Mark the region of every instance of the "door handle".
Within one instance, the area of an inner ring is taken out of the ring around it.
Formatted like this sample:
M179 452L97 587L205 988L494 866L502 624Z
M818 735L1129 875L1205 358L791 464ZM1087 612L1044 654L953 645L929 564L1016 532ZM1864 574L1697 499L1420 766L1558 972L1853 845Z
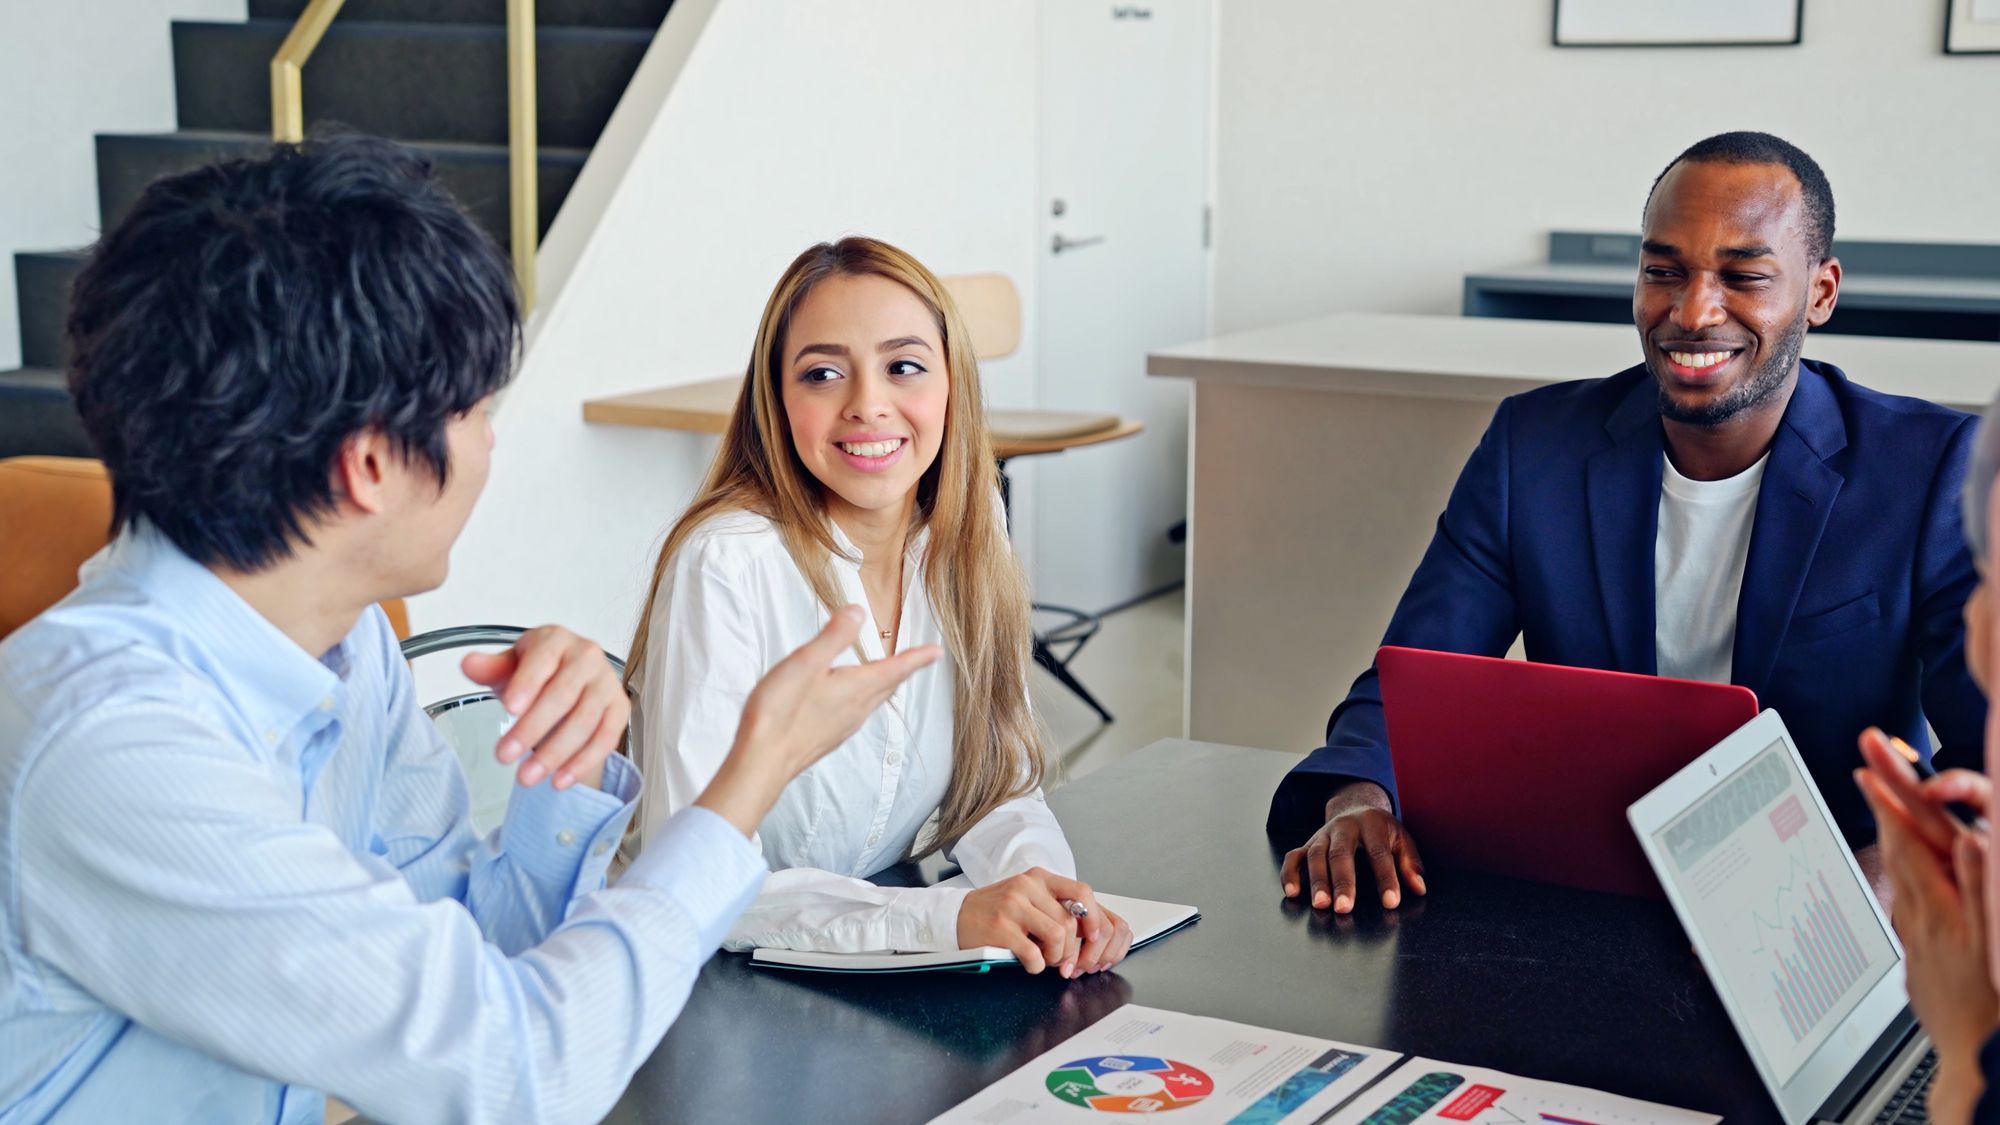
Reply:
M1105 241L1105 236L1095 236L1072 240L1058 233L1053 236L1051 245L1052 253L1059 254L1067 250L1073 250L1090 246Z

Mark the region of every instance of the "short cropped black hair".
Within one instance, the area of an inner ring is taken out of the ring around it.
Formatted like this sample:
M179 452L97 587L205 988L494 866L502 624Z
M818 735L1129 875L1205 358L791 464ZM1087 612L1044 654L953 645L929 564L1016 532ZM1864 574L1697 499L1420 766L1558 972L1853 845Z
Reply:
M1648 205L1659 182L1676 166L1682 163L1778 164L1787 168L1800 184L1804 201L1809 255L1814 262L1823 262L1830 256L1835 226L1835 208L1832 189L1821 167L1803 150L1775 135L1753 131L1734 131L1711 136L1692 145L1666 166L1656 178L1647 198Z
M413 463L423 463L443 486L450 471L445 425L509 381L516 353L520 320L510 267L498 247L437 182L427 157L390 141L350 134L319 137L257 159L231 160L156 181L94 248L71 293L69 385L90 441L107 465L114 489L113 531L148 520L195 560L255 572L292 555L313 521L335 509L332 469L341 446L359 431L380 430Z

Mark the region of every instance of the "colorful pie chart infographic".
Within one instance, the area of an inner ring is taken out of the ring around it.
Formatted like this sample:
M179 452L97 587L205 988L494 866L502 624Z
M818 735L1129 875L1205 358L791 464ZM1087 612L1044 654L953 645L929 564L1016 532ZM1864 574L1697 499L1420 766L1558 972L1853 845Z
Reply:
M1214 1082L1205 1072L1180 1062L1159 1057L1135 1056L1096 1056L1076 1059L1048 1073L1045 1086L1056 1097L1080 1107L1105 1112L1128 1113L1153 1113L1192 1106L1214 1092Z

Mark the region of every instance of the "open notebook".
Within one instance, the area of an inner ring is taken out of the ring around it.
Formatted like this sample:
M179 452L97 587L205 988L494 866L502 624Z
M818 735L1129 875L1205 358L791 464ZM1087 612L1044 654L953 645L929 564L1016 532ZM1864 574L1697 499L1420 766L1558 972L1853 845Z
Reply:
M760 948L753 952L752 964L763 967L851 973L886 973L940 970L966 972L984 972L996 965L1018 964L1017 956L1005 949L991 946L951 951L914 953L879 952L863 953L842 953ZM1096 901L1121 916L1133 930L1133 951L1199 919L1196 907L1097 893Z

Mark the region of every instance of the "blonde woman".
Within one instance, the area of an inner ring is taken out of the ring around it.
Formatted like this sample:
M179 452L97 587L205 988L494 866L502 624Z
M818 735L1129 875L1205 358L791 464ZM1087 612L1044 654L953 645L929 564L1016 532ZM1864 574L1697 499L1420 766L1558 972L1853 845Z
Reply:
M743 392L703 489L663 544L627 677L639 700L634 746L645 778L642 834L695 800L721 766L745 698L760 676L850 602L870 615L850 663L935 643L944 657L913 675L856 735L788 786L755 838L775 874L727 938L726 948L925 951L997 946L1012 950L1031 974L1053 966L1064 978L1116 965L1130 945L1130 929L1075 880L1073 855L1040 790L1046 751L1024 690L1031 643L1026 585L1005 533L975 360L955 305L937 278L910 256L877 240L851 238L810 248L790 265L765 307ZM938 848L964 875L936 888L878 888L865 877Z

